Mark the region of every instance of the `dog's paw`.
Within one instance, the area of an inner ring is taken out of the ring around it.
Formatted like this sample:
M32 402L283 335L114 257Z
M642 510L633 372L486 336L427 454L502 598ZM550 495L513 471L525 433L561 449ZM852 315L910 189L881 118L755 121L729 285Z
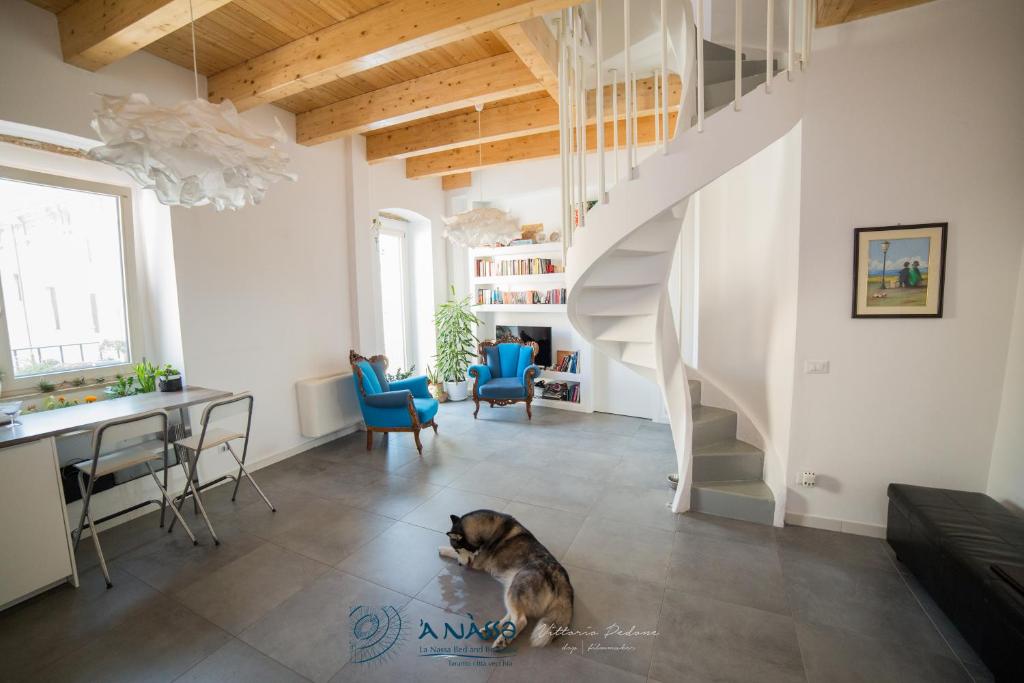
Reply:
M492 650L498 651L503 650L510 644L510 640L506 639L505 635L500 635L495 641L492 646Z

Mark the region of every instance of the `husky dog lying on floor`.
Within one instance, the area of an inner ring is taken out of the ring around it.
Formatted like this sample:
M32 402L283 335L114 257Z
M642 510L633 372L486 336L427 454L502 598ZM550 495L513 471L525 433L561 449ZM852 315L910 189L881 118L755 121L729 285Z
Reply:
M448 534L451 545L439 547L439 555L458 561L462 565L487 572L504 584L506 614L500 623L511 622L515 627L515 633L508 638L504 633L497 638L492 647L497 650L505 648L526 625L528 618L539 618L529 639L534 647L547 645L553 637L552 630L569 626L572 618L574 593L566 570L538 540L512 516L489 510L477 510L462 516L450 515L452 527Z

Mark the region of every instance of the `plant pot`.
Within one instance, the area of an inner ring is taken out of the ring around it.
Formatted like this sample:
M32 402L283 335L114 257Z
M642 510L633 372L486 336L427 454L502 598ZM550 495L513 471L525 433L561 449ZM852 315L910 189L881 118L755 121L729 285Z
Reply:
M445 387L448 395L448 399L452 401L462 401L467 399L468 395L468 382L464 380L459 382L449 381L445 381Z
M443 383L430 383L428 386L431 396L436 399L440 403L447 401L448 396L444 389Z
M179 375L166 377L159 377L158 383L159 391L164 392L173 392L182 391L183 387L182 377Z

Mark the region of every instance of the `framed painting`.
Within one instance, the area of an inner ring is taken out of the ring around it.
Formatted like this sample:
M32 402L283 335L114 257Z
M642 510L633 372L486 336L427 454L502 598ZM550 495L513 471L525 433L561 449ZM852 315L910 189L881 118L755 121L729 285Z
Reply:
M886 227L856 228L854 235L854 286L852 318L871 318L942 317L948 223L930 223L926 224Z

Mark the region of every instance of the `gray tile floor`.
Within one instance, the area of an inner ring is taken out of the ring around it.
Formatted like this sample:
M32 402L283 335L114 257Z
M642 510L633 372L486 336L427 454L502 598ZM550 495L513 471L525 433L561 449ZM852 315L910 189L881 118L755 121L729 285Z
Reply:
M103 533L116 587L105 591L89 543L79 549L82 588L60 587L0 614L0 680L61 681L531 681L536 679L603 681L991 681L991 676L924 592L900 570L883 541L795 527L778 529L695 514L673 516L663 478L674 462L667 428L641 420L537 408L531 424L520 407L483 409L475 422L468 402L442 406L439 435L424 435L424 455L418 458L408 435L394 435L367 454L363 434L354 434L258 471L257 478L279 508L273 515L246 486L233 504L228 486L212 489L204 496L223 544L216 548L197 519L192 521L202 543L194 548L179 530L169 536L158 528L154 513ZM568 568L576 593L574 627L599 631L599 637L573 635L536 650L522 637L506 666L458 666L418 655L421 619L431 624L481 622L504 614L499 583L437 557L450 515L483 507L507 511L531 529ZM357 605L401 607L407 627L402 641L374 665L349 662L350 610ZM658 635L602 637L611 624Z

